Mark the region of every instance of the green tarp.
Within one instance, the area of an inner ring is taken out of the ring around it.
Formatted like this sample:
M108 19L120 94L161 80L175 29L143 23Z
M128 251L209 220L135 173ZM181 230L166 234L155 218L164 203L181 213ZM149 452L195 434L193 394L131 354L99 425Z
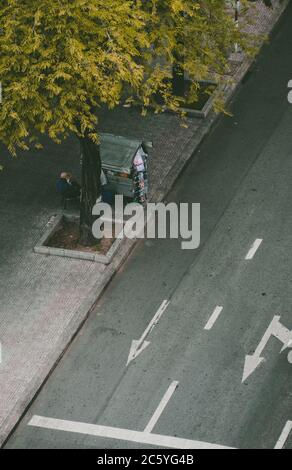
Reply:
M138 150L142 146L142 141L128 139L124 137L116 136L109 134L100 134L100 148L102 164L103 169L117 172L121 172L125 173L130 174L134 158Z

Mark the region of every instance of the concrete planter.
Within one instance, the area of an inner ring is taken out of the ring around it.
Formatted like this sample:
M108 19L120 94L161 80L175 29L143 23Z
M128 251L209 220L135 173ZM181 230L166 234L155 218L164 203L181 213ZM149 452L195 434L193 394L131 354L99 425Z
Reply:
M207 117L209 113L212 109L214 98L214 97L218 91L218 85L215 81L209 80L205 80L201 82L199 82L203 85L214 86L215 88L214 92L211 94L204 104L200 109L194 109L186 107L182 107L179 109L185 113L187 117L192 117L199 118L203 119ZM171 110L167 110L168 112L172 112Z
M73 258L96 262L104 264L108 264L111 262L114 255L117 251L123 240L123 238L117 238L112 245L108 251L105 255L97 253L82 251L68 249L58 248L47 246L48 241L59 228L64 220L71 221L78 221L80 217L74 216L69 216L61 214L56 216L48 222L48 227L44 234L34 248L34 252L39 254Z

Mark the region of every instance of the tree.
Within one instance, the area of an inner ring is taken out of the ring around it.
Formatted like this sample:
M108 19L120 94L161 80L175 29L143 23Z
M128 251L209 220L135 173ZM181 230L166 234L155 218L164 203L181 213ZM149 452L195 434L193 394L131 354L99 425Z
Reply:
M155 45L154 49L155 53L167 58L168 63L172 68L169 72L171 79L169 83L172 95L194 101L198 100L199 81L212 78L219 82L228 69L228 57L236 42L246 54L256 54L258 43L257 38L238 29L234 19L234 9L227 8L230 1L216 0L164 0L150 1L146 0L144 6L149 12L152 8L151 21L151 28L152 34L151 43ZM189 91L189 96L185 95L184 79L186 75L193 85ZM248 0L241 1L243 20L248 10Z
M81 217L81 231L83 240L89 242L92 223L92 206L100 194L100 162L98 145L97 122L95 108L103 104L111 108L119 102L123 88L127 84L135 90L143 78L143 69L134 59L138 54L138 47L149 47L143 15L138 9L138 3L128 0L75 0L71 2L60 0L0 0L0 48L1 52L0 73L3 91L3 102L0 108L0 139L14 156L18 148L25 150L33 146L41 148L41 135L45 134L58 143L72 133L79 137L83 153Z
M0 0L0 76L3 92L3 101L0 107L0 139L7 147L12 155L16 155L17 149L41 148L41 135L45 134L58 143L73 133L80 141L83 155L82 172L82 193L80 218L81 238L84 243L92 242L91 228L93 221L92 208L100 193L100 160L96 109L102 105L112 108L126 98L129 103L136 102L142 104L144 112L150 105L159 111L167 107L177 111L182 98L173 93L171 82L173 66L187 74L193 84L192 93L195 100L197 96L198 81L207 77L211 71L219 76L227 66L226 53L235 41L245 48L250 47L248 38L237 30L232 19L221 0L75 0L71 3L66 0Z

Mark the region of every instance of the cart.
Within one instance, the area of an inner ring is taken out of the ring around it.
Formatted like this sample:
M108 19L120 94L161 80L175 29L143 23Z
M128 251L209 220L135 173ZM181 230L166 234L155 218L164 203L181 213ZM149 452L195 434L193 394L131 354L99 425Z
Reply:
M148 167L149 149L153 146L151 142L144 142L141 140L135 140L104 133L100 135L100 151L102 164L102 168L107 180L107 188L114 193L122 195L132 199L136 202L144 204L147 200L149 184L148 177Z

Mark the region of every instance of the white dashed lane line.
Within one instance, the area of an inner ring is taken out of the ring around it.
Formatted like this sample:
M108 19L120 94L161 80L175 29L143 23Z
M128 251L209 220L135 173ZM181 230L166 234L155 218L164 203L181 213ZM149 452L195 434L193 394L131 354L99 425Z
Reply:
M286 425L285 425L283 430L274 448L277 449L282 449L284 446L290 433L292 429L292 421L287 421Z
M263 240L264 239L256 239L248 252L245 258L245 260L251 260L254 256L257 251Z
M213 312L207 323L204 328L206 330L210 330L213 326L218 318L223 309L223 306L216 306L216 307Z
M154 427L161 415L167 404L171 398L174 392L177 387L179 382L177 381L173 381L166 392L158 406L156 410L146 427L144 431L144 432L148 433L152 432L152 431Z

